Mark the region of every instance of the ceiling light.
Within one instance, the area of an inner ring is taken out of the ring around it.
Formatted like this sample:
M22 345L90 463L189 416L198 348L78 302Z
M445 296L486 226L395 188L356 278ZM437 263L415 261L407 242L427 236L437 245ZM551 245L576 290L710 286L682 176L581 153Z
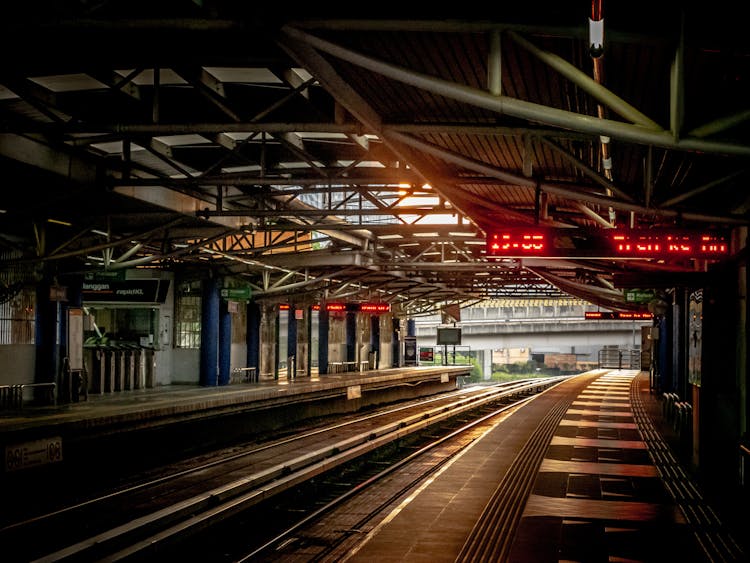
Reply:
M47 222L55 224L57 224L65 226L72 226L72 223L65 221L51 218L47 218Z

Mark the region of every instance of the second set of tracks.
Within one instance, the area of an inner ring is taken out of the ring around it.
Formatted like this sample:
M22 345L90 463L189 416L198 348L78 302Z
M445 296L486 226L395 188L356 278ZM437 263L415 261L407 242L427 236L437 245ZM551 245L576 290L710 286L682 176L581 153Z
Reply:
M164 474L66 506L2 524L0 540L24 561L161 560L166 556L218 561L272 560L302 549L305 560L340 559L342 551L351 550L363 522L379 518L407 494L493 425L508 409L567 378L542 378L469 389L394 407L304 431L276 441L242 447L213 459L206 456ZM327 537L316 541L316 528ZM366 510L351 508L364 503Z

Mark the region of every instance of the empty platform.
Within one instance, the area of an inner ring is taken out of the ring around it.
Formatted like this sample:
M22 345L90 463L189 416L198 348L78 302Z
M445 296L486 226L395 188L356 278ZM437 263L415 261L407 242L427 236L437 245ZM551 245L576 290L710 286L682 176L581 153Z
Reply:
M565 382L529 402L476 443L421 490L402 502L382 524L363 532L365 540L349 554L349 561L409 562L472 561L480 562L641 561L745 561L742 551L668 451L646 414L657 406L657 398L649 391L647 375L632 370L585 374Z

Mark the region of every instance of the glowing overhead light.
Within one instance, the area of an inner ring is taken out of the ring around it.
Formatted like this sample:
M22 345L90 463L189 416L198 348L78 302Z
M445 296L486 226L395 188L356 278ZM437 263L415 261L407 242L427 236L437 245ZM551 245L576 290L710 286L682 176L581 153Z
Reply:
M47 222L55 224L57 224L65 226L72 226L72 223L65 221L57 219L51 218L47 218Z

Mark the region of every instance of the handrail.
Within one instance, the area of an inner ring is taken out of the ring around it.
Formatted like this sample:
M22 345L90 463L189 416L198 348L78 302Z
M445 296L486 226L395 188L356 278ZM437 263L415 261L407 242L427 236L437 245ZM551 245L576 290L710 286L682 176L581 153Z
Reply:
M5 385L0 385L0 408L9 408L22 409L24 406L24 391L27 389L49 389L48 394L51 400L51 404L56 404L56 383L52 382L46 382L44 383L32 383Z
M605 348L598 351L598 368L640 369L640 350L612 348Z

